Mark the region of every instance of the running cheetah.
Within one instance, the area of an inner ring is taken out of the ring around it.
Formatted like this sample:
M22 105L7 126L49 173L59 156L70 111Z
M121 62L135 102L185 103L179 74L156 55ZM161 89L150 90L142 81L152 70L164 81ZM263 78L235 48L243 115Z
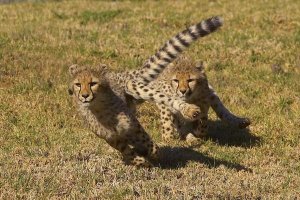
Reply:
M69 66L69 72L72 78L69 91L78 107L79 112L86 120L91 130L98 136L103 139L111 146L121 152L125 164L131 164L136 166L151 167L152 165L150 159L156 159L158 147L153 142L149 136L144 130L127 105L122 93L124 93L119 85L109 82L105 77L107 73L106 67L102 66L99 66L95 69L75 65Z
M208 113L209 107L212 107L220 119L234 126L241 128L245 128L251 124L249 119L236 116L229 111L223 104L216 93L208 82L207 77L204 71L203 63L197 63L186 57L182 57L175 61L173 66L168 66L166 70L162 73L158 79L150 83L150 86L157 89L170 96L182 99L188 103L194 104L200 107L201 111L199 119L192 122L185 120L178 114L172 114L174 113L173 109L161 104L157 104L160 110L162 129L162 135L163 139L168 140L175 137L176 130L177 128L180 135L183 139L193 138L193 136L198 137L205 136L207 133L207 129Z
M212 32L222 25L222 20L218 17L213 17L189 28L178 34L166 43L155 55L151 57L141 69L119 73L115 73L108 70L106 66L101 65L94 69L82 66L73 65L69 67L69 72L71 77L71 81L69 91L78 107L79 112L83 115L93 132L97 135L102 138L111 146L119 151L122 155L125 163L139 166L150 167L152 164L152 160L156 159L158 148L141 126L134 114L134 108L132 108L133 100L137 99L154 101L155 102L172 108L175 113L180 112L187 120L196 120L201 110L197 106L185 102L178 98L171 98L147 85L158 76L168 64L172 62L177 56L195 40Z

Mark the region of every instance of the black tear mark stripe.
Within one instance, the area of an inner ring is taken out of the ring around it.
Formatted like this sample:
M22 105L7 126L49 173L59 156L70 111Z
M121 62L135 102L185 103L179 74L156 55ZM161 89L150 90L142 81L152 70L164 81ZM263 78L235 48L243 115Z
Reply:
M189 47L191 43L201 37L203 37L213 32L223 25L223 19L217 16L202 21L195 25L189 27L181 32L177 34L163 45L155 54L148 59L147 64L142 67L145 69L145 73L141 75L141 79L144 83L148 83L153 80L157 78L158 74L160 74L165 68L165 67L176 59L180 53L188 47Z
M78 99L79 99L81 91L81 85L78 93Z

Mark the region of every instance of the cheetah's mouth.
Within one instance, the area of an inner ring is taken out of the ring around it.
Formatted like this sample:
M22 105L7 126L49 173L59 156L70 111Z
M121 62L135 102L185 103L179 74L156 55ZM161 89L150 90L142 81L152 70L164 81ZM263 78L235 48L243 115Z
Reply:
M95 98L96 97L88 98L80 98L79 96L78 100L79 100L81 104L88 104L92 102Z
M90 105L90 101L86 101L82 102L81 100L81 106L84 107L89 107Z
M181 96L182 101L183 100L187 100L191 97L192 93L193 92L189 90L188 92Z
M83 106L87 107L85 106L89 106L93 99L89 100L85 100L87 99L83 100L80 100L80 102Z

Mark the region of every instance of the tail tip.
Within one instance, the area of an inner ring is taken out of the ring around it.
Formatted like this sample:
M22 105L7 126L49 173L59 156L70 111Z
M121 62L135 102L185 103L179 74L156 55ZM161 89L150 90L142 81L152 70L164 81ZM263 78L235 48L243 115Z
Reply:
M213 21L214 21L218 24L220 25L218 26L222 26L224 22L224 19L220 16L214 16L216 17L212 17Z

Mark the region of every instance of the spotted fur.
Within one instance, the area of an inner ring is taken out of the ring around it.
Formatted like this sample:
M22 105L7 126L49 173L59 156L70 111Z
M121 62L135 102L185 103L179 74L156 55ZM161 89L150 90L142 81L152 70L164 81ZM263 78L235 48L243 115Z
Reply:
M181 99L189 103L199 106L201 111L199 119L193 122L186 121L178 113L174 115L173 109L162 104L158 104L160 111L162 126L162 134L164 139L169 139L175 137L174 133L178 131L183 138L191 133L197 137L205 136L207 133L207 129L208 113L209 107L213 108L219 118L227 123L240 128L244 128L250 125L250 119L239 117L231 113L224 105L216 93L208 82L202 63L198 64L193 61L189 58L183 57L174 62L174 66L169 66L160 78L150 84L152 87L160 90L167 95Z
M183 31L177 34L165 43L157 52L146 61L144 66L140 69L129 72L128 73L129 78L125 78L126 86L125 90L127 95L131 96L130 100L134 99L153 101L157 103L162 104L169 107L172 107L174 112L181 112L185 118L189 119L193 119L194 117L189 116L185 113L190 113L190 111L185 109L188 107L181 101L176 97L169 98L165 94L161 94L160 89L147 86L148 83L156 79L160 73L162 73L165 68L178 57L179 54L181 53L195 41L199 38L203 37L215 31L223 25L223 20L220 16L216 16L202 21L195 25L189 27ZM129 101L129 103L134 110L135 104ZM124 74L122 72L121 76L124 78Z
M127 164L138 166L150 167L151 163L150 160L156 158L158 146L153 142L149 136L144 130L129 108L128 107L121 94L124 93L121 89L116 88L106 77L107 71L100 67L98 69L94 69L72 65L69 69L71 77L71 80L69 92L73 97L73 99L77 106L80 113L85 119L91 130L98 136L106 141L111 146L116 149L122 154L124 162Z
M193 26L178 34L166 43L155 55L151 57L141 69L119 73L115 73L108 70L105 66L101 66L94 70L87 67L73 65L69 68L71 79L69 91L77 105L79 111L86 120L91 130L122 154L125 163L140 166L151 166L151 160L156 157L158 147L153 142L141 126L135 116L132 106L133 100L147 100L168 106L176 113L180 113L185 118L189 120L193 120L197 119L200 112L198 106L187 103L178 98L171 98L155 88L149 87L148 83L156 78L164 69L171 62L196 39L204 36L214 31L223 24L219 17L214 17Z
M206 36L215 31L223 25L223 20L220 16L216 16L202 21L196 24L189 27L183 31L179 33L166 42L162 48L154 55L150 57L143 67L139 72L138 79L144 83L148 83L152 81L157 78L160 73L171 63L177 58L180 53L191 45L191 43L202 37Z

